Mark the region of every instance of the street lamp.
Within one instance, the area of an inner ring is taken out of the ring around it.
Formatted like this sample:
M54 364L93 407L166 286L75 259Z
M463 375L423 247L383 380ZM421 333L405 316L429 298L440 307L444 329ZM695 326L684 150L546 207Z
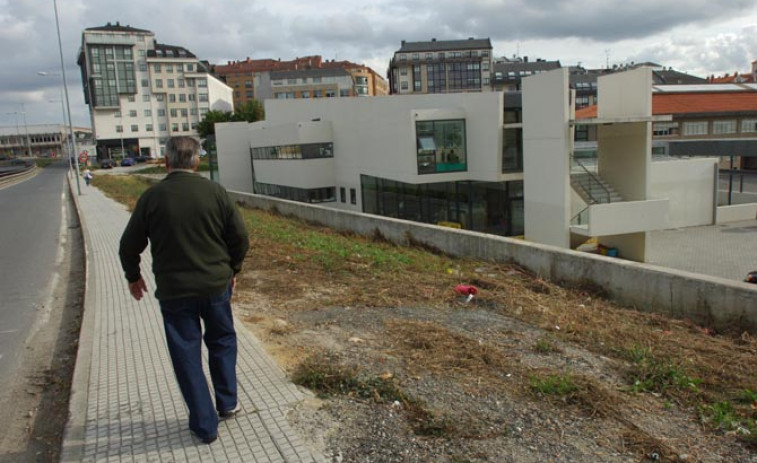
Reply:
M57 0L53 0L55 14L57 35L58 40L60 60L62 76L63 86L65 93L66 106L73 150L73 155L76 168L76 177L77 193L81 196L81 190L79 178L80 174L75 134L73 128L70 110L70 103L67 86L63 53L58 13Z

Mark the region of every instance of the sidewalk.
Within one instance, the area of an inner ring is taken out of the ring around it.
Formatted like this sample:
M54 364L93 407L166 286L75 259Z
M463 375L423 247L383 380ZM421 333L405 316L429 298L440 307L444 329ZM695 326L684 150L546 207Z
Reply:
M254 337L238 321L237 326L239 347L238 366L239 400L244 411L235 418L219 423L219 440L210 445L203 444L189 433L187 413L175 379L165 343L162 321L157 301L153 296L154 287L149 249L143 254L142 270L150 293L139 302L130 297L118 258L119 239L128 219L128 213L123 206L106 197L97 188L82 186L82 195L76 197L81 219L87 255L87 284L82 329L70 404L70 416L65 435L61 462L325 462L324 458L308 449L288 424L285 414L306 395L291 383Z

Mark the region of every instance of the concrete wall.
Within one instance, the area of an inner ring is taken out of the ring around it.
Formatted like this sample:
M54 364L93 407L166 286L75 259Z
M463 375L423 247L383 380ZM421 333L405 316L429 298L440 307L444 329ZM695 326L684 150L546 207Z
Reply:
M717 213L716 224L722 224L732 222L744 221L757 219L757 203L750 203L752 204L747 204L727 206L721 206L717 208Z
M668 227L676 228L714 224L714 205L715 177L717 170L717 158L712 158L665 161L657 161L652 163L650 197L655 198L668 198L670 202Z
M720 330L733 329L757 332L757 308L754 303L757 291L754 285L668 269L648 264L632 262L513 239L389 218L357 213L262 196L231 192L232 197L249 207L267 210L275 209L285 215L291 215L336 229L371 236L377 231L393 242L407 244L409 235L415 240L437 248L453 256L467 257L489 261L518 264L540 276L556 282L585 285L590 284L602 289L614 300L621 304L643 311L659 313L678 318L690 319L697 323Z
M252 177L252 166L250 154L249 126L247 122L216 123L215 127L218 162L219 183L229 190L251 193L253 192Z
M564 68L524 78L522 82L523 89L524 215L525 238L530 241L568 248L570 244L569 226L571 210L571 193L569 169L571 144L569 121L570 116L568 78L568 71Z

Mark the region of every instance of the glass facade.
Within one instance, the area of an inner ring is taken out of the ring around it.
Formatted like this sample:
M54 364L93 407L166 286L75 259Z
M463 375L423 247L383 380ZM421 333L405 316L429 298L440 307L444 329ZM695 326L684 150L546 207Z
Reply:
M504 236L515 236L523 234L523 181L501 182L477 182L469 181L416 184L411 184L364 175L361 175L361 188L363 212L384 216L426 223L458 226L465 229Z
M253 181L253 190L255 194L260 194L298 202L311 203L332 202L336 202L336 187L331 187L308 189L262 183Z
M467 171L467 159L465 119L454 120L416 121L417 162L418 166L418 174L428 174Z
M136 77L131 45L104 45L90 44L88 49L90 68L90 84L89 88L93 106L99 107L108 106L119 106L119 94L136 94L137 90Z
M333 157L333 143L318 143L314 144L288 145L279 146L250 148L252 159L305 159L326 158Z
M502 173L515 172L523 172L523 145L522 128L508 128L504 129L502 161Z

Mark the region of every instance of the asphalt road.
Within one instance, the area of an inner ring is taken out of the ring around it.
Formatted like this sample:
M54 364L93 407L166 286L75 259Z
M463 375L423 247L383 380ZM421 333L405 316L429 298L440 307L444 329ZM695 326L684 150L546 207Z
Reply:
M63 257L59 253L60 243L66 226L63 222L63 209L66 205L65 194L66 163L59 163L40 170L36 176L20 183L6 187L0 186L0 391L4 390L10 379L14 376L25 348L27 340L38 326L45 321L52 304L51 294L60 277L56 271Z

